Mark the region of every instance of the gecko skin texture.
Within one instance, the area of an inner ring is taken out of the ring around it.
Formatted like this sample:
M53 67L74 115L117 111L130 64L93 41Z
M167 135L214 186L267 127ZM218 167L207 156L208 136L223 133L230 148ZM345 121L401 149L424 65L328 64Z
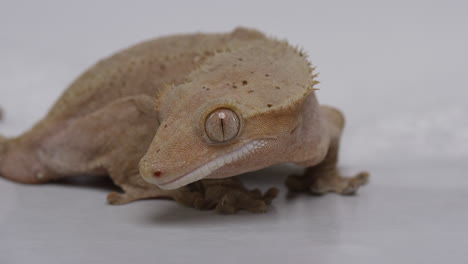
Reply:
M132 201L150 198L170 198L186 206L204 210L216 209L220 213L235 213L242 209L251 212L265 212L279 191L273 187L263 193L259 190L249 190L234 176L281 163L294 163L305 167L303 175L290 175L285 182L291 192L352 194L368 181L368 173L363 172L353 177L343 177L337 167L339 142L344 125L344 115L337 109L319 104L315 96L316 73L304 53L286 42L270 38L255 30L237 27L233 32L222 34L192 34L163 37L141 43L119 52L99 62L84 73L72 83L43 119L27 132L15 138L0 137L0 175L10 180L22 183L37 184L79 175L109 176L124 192L111 192L107 197L110 204L125 204Z

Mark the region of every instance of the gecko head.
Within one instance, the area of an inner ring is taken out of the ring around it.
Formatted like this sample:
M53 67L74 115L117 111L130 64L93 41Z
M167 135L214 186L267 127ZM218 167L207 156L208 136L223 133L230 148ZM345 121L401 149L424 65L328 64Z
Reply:
M285 43L261 40L257 45L247 45L243 48L219 53L205 61L204 65L189 75L186 82L166 89L159 98L159 111L161 123L153 141L144 157L140 160L140 173L143 179L164 189L175 189L205 178L224 178L264 168L277 163L287 162L300 140L297 133L301 126L304 103L309 96L313 96L312 89L314 82L309 65L302 55Z
M259 115L249 116L244 114L243 107L237 104L224 102L204 105L197 111L184 111L167 118L160 126L154 139L146 154L140 162L140 173L147 182L158 185L161 189L175 189L205 178L224 178L263 168L282 161L288 150L289 140L287 136L297 125L297 120L290 115L294 112L287 114Z

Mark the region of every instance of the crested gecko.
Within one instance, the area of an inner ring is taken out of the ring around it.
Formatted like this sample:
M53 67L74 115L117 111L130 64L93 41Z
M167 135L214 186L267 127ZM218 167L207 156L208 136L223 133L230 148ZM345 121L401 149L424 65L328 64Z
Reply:
M26 133L13 138L0 137L0 175L10 180L22 183L37 184L77 175L108 175L124 192L110 192L108 199L109 204L125 204L136 200L150 198L170 198L184 205L203 210L215 209L221 213L235 213L242 209L251 212L265 212L279 191L272 187L264 193L259 190L249 190L234 176L281 163L294 163L306 167L304 175L292 175L287 178L286 184L290 191L317 194L332 192L346 195L354 193L369 180L368 172L362 172L353 177L343 177L337 167L339 142L344 125L343 113L333 107L320 105L315 96L316 74L305 53L285 42L270 38L253 29L238 28L231 32L223 34L191 34L163 37L138 44L98 62L72 83L42 120Z

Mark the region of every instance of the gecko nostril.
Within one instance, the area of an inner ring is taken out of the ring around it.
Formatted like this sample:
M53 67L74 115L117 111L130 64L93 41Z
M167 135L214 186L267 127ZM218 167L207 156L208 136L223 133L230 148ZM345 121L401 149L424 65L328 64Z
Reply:
M156 171L156 173L155 171L153 175L156 177L160 177L162 174L162 172L160 171Z

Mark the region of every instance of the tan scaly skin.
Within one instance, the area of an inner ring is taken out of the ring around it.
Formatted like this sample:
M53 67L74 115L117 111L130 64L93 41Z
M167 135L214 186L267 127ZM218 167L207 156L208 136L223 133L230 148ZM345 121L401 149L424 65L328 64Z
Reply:
M308 167L302 176L290 176L286 183L291 191L305 191L317 194L328 192L351 194L368 181L368 173L363 173L351 178L342 177L336 167L339 141L344 124L343 115L336 109L318 104L314 92L315 76L304 54L286 43L266 37L258 31L239 28L228 34L198 34L171 36L148 41L129 48L99 62L73 82L44 119L23 135L9 139L0 136L0 175L17 182L35 184L77 175L110 175L114 183L122 188L124 193L110 193L107 200L112 204L123 204L144 198L171 198L185 205L201 209L215 209L223 213L234 213L240 210L263 213L279 191L273 187L264 194L258 190L248 191L235 175L264 168L274 164L290 162Z

